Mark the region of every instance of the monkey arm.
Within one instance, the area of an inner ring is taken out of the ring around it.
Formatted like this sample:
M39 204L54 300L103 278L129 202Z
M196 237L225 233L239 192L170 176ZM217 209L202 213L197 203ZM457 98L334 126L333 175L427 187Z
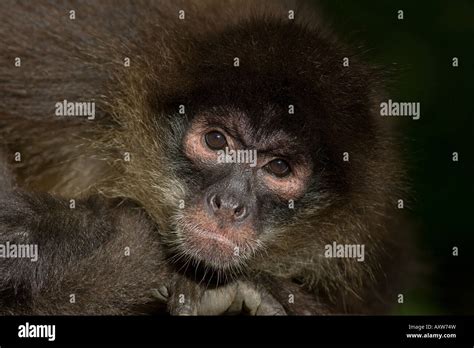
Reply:
M120 314L150 312L147 306L154 301L149 289L162 283L169 278L153 228L139 212L132 209L126 210L115 203L108 204L98 196L79 201L72 210L68 202L45 194L9 190L5 185L0 194L0 314ZM28 248L32 251L37 247L37 256L32 258L19 257L10 252L15 249Z

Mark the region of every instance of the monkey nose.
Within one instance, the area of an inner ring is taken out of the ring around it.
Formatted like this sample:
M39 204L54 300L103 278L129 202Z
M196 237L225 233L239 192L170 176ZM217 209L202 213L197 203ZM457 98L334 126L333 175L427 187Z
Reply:
M233 222L244 221L248 215L248 210L245 204L237 199L231 195L224 195L214 194L210 196L208 201L208 205L213 215L222 219L228 220Z

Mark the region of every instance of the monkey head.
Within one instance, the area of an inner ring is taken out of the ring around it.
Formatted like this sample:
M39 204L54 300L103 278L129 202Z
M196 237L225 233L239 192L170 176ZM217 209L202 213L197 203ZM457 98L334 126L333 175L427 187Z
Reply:
M321 212L334 205L342 205L357 193L369 191L376 181L371 173L380 155L379 128L373 113L374 90L378 89L376 72L354 59L350 68L344 67L341 60L351 54L333 40L314 29L292 23L268 19L205 35L189 33L186 47L174 47L167 53L174 57L173 64L157 65L144 64L148 70L147 78L137 78L126 83L149 92L139 106L130 105L129 112L136 113L136 109L144 110L148 124L142 121L122 122L124 128L139 127L127 141L146 160L137 162L126 170L148 185L149 191L144 193L130 185L129 195L139 201L158 222L166 221L162 232L176 257L220 270L243 268L252 257L266 252L265 247L280 234L286 234L288 244L299 238L297 230L293 232L289 226L298 222L307 232L318 235L321 224L330 223ZM343 162L344 153L350 153L350 163Z

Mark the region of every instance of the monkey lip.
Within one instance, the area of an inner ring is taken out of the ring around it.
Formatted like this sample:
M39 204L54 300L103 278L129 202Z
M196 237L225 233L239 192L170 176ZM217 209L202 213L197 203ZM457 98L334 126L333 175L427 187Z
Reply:
M226 234L234 231L228 231L224 229L220 229L215 226L205 226L185 223L180 227L183 234L183 244L182 246L187 253L194 258L217 268L225 268L239 263L241 258L240 252L242 248L239 244L239 241L227 236Z
M212 240L217 242L217 243L230 248L233 249L237 247L238 247L236 243L231 241L231 240L220 233L218 232L213 231L200 228L192 230L196 235L196 236Z
M253 253L259 245L258 241L254 237L254 231L253 226L249 223L239 225L229 224L215 219L200 207L193 207L181 215L178 219L177 231L180 242L178 245L182 252L195 259L215 268L227 268L240 265L241 266Z
M186 240L198 249L199 254L206 257L208 255L232 256L234 251L239 246L236 242L224 235L224 231L204 228L200 226L193 226L193 228L185 228L186 236Z

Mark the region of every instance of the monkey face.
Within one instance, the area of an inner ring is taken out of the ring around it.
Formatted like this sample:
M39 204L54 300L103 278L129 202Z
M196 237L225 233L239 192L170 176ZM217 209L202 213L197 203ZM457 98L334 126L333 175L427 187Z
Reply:
M303 196L309 184L312 170L307 157L290 151L290 145L294 139L289 135L280 130L274 130L266 133L252 123L246 112L228 109L224 116L221 109L201 113L191 121L183 140L183 151L193 169L193 182L185 209L179 214L176 231L180 242L180 248L191 257L217 269L223 269L243 264L262 247L261 239L270 225L269 218L275 215L274 210L288 207L288 201L295 200Z

